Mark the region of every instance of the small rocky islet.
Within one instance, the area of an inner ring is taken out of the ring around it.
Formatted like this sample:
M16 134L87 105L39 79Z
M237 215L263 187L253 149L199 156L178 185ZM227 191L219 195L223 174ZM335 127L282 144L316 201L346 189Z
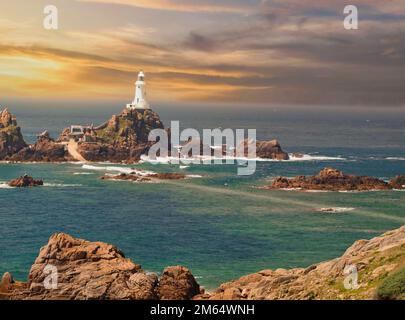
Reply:
M405 299L405 288L403 284L405 280L405 226L372 239L356 241L341 257L304 268L264 270L221 285L211 292L206 292L197 282L190 270L183 266L166 267L160 275L145 272L140 265L125 257L124 253L115 246L101 242L92 242L76 238L64 233L58 233L51 236L47 244L41 248L39 254L31 268L26 282L16 281L8 271L4 274L0 283L0 299L11 300L164 300L292 300L332 299L336 300L369 299ZM344 286L347 266L354 266L358 269L358 286L354 291ZM45 286L49 265L57 269L57 287Z
M127 174L128 173L123 173L116 175L105 175L100 178L103 180L116 180L125 181L144 182L148 182L156 180L180 180L185 179L188 177L184 174L178 173L153 173L139 174L135 172Z
M22 188L30 187L43 186L43 180L37 179L35 179L27 175L25 175L18 178L10 180L7 184L11 187Z
M325 168L314 176L299 176L292 178L279 177L275 178L269 186L260 187L261 189L278 190L276 189L282 190L317 191L376 191L400 189L405 189L405 176L403 175L395 177L388 182L377 178L365 176L361 176L346 174L339 170L332 168Z

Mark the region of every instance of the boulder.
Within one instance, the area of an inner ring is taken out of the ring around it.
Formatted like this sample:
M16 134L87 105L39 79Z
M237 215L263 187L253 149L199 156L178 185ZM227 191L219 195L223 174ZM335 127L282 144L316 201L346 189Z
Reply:
M188 269L184 267L180 266L172 266L166 268L161 276L157 290L159 298L162 300L187 300L200 293L200 288L194 277Z

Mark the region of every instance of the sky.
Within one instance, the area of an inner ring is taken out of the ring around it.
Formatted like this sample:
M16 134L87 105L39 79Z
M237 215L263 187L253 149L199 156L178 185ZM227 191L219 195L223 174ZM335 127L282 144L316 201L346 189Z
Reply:
M0 102L17 100L52 101L132 100L137 72L142 68L146 73L149 100L153 103L221 103L240 105L254 104L269 105L337 105L367 107L405 107L405 0L324 0L97 0L14 0L0 2ZM347 30L343 27L344 7L347 3L357 5L359 12L359 30ZM58 8L59 30L43 29L44 7L50 3Z

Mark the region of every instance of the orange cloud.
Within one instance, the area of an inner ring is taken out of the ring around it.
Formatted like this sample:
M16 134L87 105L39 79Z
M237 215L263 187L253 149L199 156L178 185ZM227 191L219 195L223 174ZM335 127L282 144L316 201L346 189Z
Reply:
M236 1L232 4L230 0L227 4L220 1L203 1L177 0L78 0L81 2L88 2L101 3L114 4L127 5L141 8L187 12L217 12L240 13L244 13L251 12L253 6L248 4L244 4L240 1Z

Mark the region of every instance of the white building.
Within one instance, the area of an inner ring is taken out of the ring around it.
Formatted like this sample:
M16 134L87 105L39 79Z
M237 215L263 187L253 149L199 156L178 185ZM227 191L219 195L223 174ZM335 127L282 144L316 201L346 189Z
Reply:
M130 109L150 109L150 106L146 99L146 88L145 75L143 71L140 71L138 75L138 79L135 83L136 88L135 91L135 97L131 104L127 104L127 108Z

